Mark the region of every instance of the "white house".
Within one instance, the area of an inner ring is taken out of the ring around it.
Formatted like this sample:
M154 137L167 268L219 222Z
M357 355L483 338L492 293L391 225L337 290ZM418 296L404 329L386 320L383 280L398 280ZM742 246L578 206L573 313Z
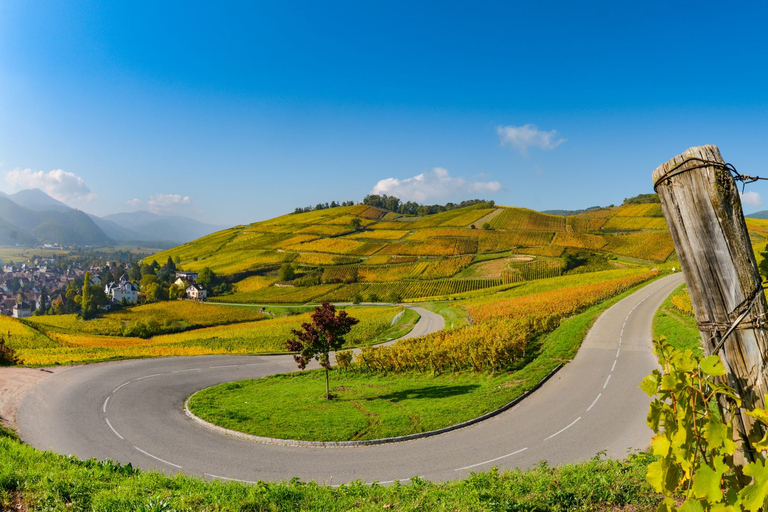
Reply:
M202 286L198 284L190 284L186 289L186 293L188 298L195 300L202 300L207 297L207 293L206 289Z
M120 302L124 299L129 303L136 303L138 300L138 288L135 284L125 280L121 280L119 284L112 282L106 285L104 290L106 295L115 302Z
M32 316L32 306L25 302L20 302L22 303L17 303L13 305L12 312L12 316L15 318L24 318Z

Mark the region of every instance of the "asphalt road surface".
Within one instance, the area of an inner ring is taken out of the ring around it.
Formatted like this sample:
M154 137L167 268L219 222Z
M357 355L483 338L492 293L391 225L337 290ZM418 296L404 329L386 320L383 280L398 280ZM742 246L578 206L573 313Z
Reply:
M16 416L22 438L34 447L85 458L111 459L171 474L180 472L212 479L244 481L282 481L295 477L333 485L355 480L389 482L419 477L439 481L455 479L496 466L500 468L530 467L545 459L552 465L587 460L602 450L610 457L625 457L630 450L647 448L652 434L645 424L649 399L636 385L657 365L651 350L651 322L656 310L670 292L683 281L680 273L655 281L607 310L596 322L576 357L536 392L503 414L466 428L423 439L365 447L311 447L262 444L217 433L189 419L184 412L184 400L199 389L226 382L297 370L291 356L214 356L120 361L73 367L41 382L24 399ZM441 317L421 310L422 318L412 336L443 328Z

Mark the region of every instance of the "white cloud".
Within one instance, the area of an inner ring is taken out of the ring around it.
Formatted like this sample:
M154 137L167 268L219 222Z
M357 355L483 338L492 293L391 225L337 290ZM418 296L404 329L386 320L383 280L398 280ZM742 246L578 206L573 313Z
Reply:
M741 194L741 199L743 204L756 208L762 207L762 199L759 193L752 191Z
M433 199L451 197L463 192L493 193L498 191L501 187L500 183L496 181L490 181L486 182L476 181L468 183L463 177L451 177L447 169L437 167L429 171L406 179L389 178L381 180L375 185L371 193L379 195L384 194L397 197L404 201L412 201L423 203Z
M159 214L167 214L176 213L179 208L193 204L190 196L184 196L177 194L155 194L150 196L147 205L149 211Z
M536 147L543 150L550 150L554 149L567 140L558 136L557 130L545 131L541 130L536 126L529 123L519 127L513 126L498 126L497 131L502 145L510 145L525 156L529 147Z
M59 169L50 171L46 173L42 171L33 171L29 169L17 169L6 172L5 179L9 184L18 189L39 188L52 197L63 202L74 201L74 202L89 201L97 197L90 190L82 178L73 173Z
M141 199L135 198L126 202L127 205L137 208L139 208L143 205L143 201Z

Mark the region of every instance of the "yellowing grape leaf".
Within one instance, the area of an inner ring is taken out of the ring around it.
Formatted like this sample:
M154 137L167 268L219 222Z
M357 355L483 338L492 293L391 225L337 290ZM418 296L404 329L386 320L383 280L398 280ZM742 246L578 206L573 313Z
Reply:
M742 504L745 509L751 512L755 512L761 509L765 500L768 489L768 469L765 465L765 461L758 461L747 464L744 468L744 474L753 478L753 483L742 489L739 494L742 500Z
M700 366L701 370L706 374L713 376L720 376L725 375L726 371L720 360L719 356L715 355L712 355L707 357L701 361Z
M723 495L720 484L723 473L727 470L722 457L714 457L715 470L706 464L699 467L694 476L693 487L694 496L705 499L710 503L714 503L722 501Z

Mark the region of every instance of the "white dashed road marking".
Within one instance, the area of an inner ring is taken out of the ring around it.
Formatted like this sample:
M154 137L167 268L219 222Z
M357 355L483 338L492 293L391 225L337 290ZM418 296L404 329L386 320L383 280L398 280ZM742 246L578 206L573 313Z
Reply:
M587 410L587 412L589 412L597 402L601 396L603 394L601 393L597 395L597 396Z
M119 439L124 440L124 438L116 431L107 418L105 418L105 420L108 426L112 431Z
M580 417L579 417L570 424L559 431L544 439L545 441L550 439L558 435L568 429L576 423L582 418Z
M160 458L145 451L135 446L133 448L142 453L150 457L168 465L175 467L179 469L182 469L182 467L178 465L165 460Z

